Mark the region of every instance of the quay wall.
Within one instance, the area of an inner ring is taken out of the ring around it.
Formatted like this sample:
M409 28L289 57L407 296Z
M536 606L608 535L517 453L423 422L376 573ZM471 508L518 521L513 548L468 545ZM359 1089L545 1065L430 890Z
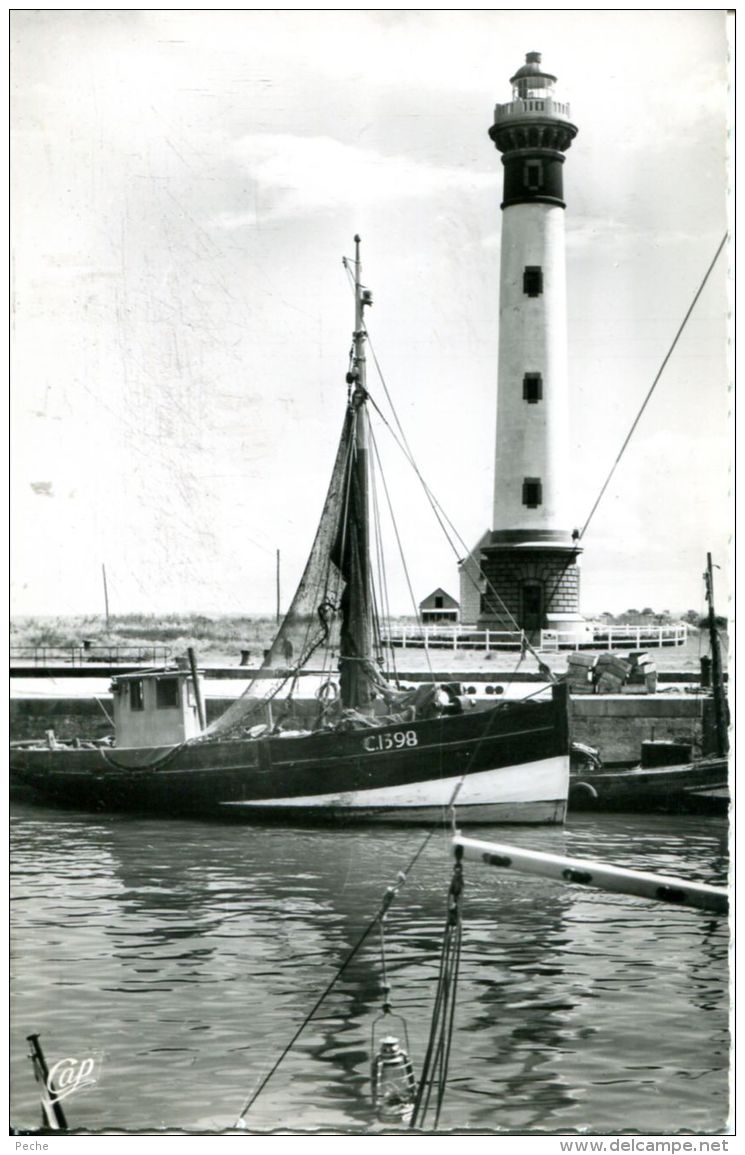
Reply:
M624 764L637 761L640 755L642 742L650 740L670 740L691 745L693 756L713 752L715 740L715 727L712 699L695 695L620 695L581 695L570 697L570 727L572 739L598 749L604 765Z
M714 749L714 721L712 700L703 696L683 694L623 695L578 695L570 698L570 722L572 739L596 748L605 764L631 764L638 761L643 740L666 739L691 744L694 756ZM46 730L52 729L59 740L70 740L76 737L98 739L112 734L113 728L103 712L102 705L111 713L110 699L65 698L43 699L13 698L10 703L10 740L24 740L43 737ZM289 724L304 727L318 717L318 703L312 699L294 701ZM208 722L219 716L234 699L208 698L205 702ZM488 708L494 700L479 700L478 708ZM282 707L276 703L274 718L279 718Z

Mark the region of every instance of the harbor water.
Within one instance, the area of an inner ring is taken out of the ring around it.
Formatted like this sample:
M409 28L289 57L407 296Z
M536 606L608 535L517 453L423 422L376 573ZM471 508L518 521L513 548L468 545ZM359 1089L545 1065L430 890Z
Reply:
M12 808L11 1124L18 1130L38 1128L41 1113L25 1036L38 1031L50 1065L66 1058L96 1057L95 1082L68 1095L64 1104L70 1127L95 1131L228 1131L359 939L382 901L425 837L421 830L387 828L305 829L84 814L18 801ZM712 915L467 864L465 870L463 943L448 1084L439 1129L515 1133L716 1133L727 1129L729 1113L728 920ZM380 939L376 931L366 940L242 1121L247 1130L365 1132L376 1128L370 1097L371 1033L383 999ZM571 816L565 828L491 828L500 841L723 885L726 880L727 824L719 818ZM421 1070L435 992L452 859L446 830L433 835L385 919L385 950L393 1010L405 1017L414 1067ZM490 827L468 832L488 839Z

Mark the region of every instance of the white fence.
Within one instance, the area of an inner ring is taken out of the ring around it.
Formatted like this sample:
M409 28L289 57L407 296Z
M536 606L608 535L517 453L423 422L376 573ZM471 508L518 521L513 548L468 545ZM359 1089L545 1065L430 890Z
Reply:
M591 649L645 649L684 645L687 639L687 626L681 623L669 626L588 626L585 633L578 635L576 631L542 630L538 639L531 641L535 648L545 651ZM525 645L526 637L523 631L478 630L459 625L445 626L392 625L382 630L382 641L394 647L460 650L507 651L518 651Z
M679 646L685 645L689 630L684 622L668 626L594 626L590 628L587 638L577 638L576 634L569 631L545 630L541 631L540 650L547 650L591 648L596 649L624 649L635 650Z
M520 650L524 643L524 635L522 631L478 630L456 625L448 626L443 625L433 626L399 625L381 629L382 641L396 647L401 647L461 650Z

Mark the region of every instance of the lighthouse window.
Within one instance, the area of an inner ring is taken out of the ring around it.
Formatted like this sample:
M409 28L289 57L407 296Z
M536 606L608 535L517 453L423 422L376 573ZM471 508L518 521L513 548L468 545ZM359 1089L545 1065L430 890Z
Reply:
M541 400L543 396L542 377L541 373L532 372L524 374L523 383L523 399L530 404L534 404Z
M523 281L523 292L530 297L536 297L541 295L543 291L543 275L541 266L526 266L524 270Z
M543 165L541 160L528 160L524 163L523 174L523 180L524 186L528 191L537 192L540 190L543 184Z
M537 478L525 478L523 482L522 493L522 503L529 508L537 508L542 502L542 487L541 480Z
M142 711L144 707L143 684L142 680L138 679L129 683L130 691L130 709L133 711Z

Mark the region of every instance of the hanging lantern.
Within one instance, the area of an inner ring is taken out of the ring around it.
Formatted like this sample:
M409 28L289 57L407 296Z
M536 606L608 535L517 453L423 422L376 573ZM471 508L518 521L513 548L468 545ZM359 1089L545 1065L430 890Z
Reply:
M380 1049L372 1063L372 1085L373 1103L379 1122L408 1121L412 1114L416 1092L416 1081L412 1065L406 1050L401 1047L397 1038L393 1036L388 1036L381 1039Z

